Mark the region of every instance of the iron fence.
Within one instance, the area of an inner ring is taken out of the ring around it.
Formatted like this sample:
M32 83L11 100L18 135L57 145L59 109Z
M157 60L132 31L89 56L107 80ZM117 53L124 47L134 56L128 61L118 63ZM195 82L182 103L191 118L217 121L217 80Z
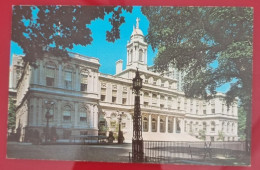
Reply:
M216 158L229 158L231 157L238 158L244 155L246 150L245 149L245 142L236 141L236 142L208 142L198 141L200 142L178 141L144 141L144 158L146 162L174 162L180 160L202 160Z

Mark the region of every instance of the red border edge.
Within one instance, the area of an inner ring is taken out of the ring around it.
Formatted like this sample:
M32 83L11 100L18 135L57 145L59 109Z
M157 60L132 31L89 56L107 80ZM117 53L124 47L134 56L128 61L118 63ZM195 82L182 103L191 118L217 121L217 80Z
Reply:
M91 0L86 1L82 0L40 0L36 1L32 0L12 0L8 1L0 1L1 16L0 14L1 28L0 54L1 60L0 71L1 75L0 92L1 99L0 106L0 170L10 170L14 169L25 170L32 169L43 170L47 169L52 170L63 169L61 170L95 169L115 169L113 170L121 169L128 170L133 169L137 170L141 169L158 170L169 170L173 169L184 170L189 170L190 168L202 170L206 170L210 168L212 170L259 170L260 168L260 144L260 137L259 133L260 129L260 114L258 113L260 106L260 88L258 88L260 84L260 67L257 66L260 62L258 56L260 56L260 50L258 50L260 42L260 38L259 34L260 30L260 3L257 3L257 0L180 0L166 0L162 1L156 0L153 1L147 0L140 1L136 0ZM161 5L166 6L227 6L254 7L254 38L253 74L253 101L252 105L253 109L252 124L252 153L251 166L247 167L215 166L191 165L154 164L113 163L87 162L61 161L31 160L6 159L7 124L8 88L10 48L11 29L12 9L12 5L128 5L157 6Z

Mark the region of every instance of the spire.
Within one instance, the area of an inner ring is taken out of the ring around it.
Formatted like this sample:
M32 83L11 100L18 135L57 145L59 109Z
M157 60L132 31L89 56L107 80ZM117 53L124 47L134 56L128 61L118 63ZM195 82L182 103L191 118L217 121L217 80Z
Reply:
M137 16L136 21L136 28L139 29L139 22L140 20Z

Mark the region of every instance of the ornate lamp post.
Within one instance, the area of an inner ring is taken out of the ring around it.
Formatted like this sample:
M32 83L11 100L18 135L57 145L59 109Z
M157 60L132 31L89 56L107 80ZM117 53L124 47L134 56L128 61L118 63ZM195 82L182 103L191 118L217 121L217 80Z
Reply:
M119 125L118 138L118 144L122 144L124 140L123 134L121 130L121 126L122 116L124 114L123 111L120 115L119 111L117 111L118 113L119 119L118 117L119 121Z
M133 78L133 92L136 94L135 99L134 111L133 122L133 132L132 145L133 161L136 162L142 162L144 158L143 146L142 129L141 111L140 106L140 90L142 87L142 78L140 77L138 69L137 69L135 78Z
M45 141L46 144L49 138L49 119L53 117L52 116L54 115L50 114L50 110L54 104L54 102L46 101L45 102L46 108L46 112L45 117L47 121L46 126Z

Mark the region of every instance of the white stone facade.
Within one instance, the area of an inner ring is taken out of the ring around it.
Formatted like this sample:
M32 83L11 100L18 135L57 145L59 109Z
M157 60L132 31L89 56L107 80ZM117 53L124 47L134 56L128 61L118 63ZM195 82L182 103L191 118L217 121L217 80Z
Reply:
M17 126L22 127L22 132L21 141L24 140L27 129L37 129L42 135L46 126L47 121L45 117L46 111L45 101L54 102L54 106L50 109L50 113L54 116L49 120L49 127L56 127L58 135L60 139L68 138L74 135L98 135L99 128L107 127L106 131L118 132L119 114L122 114L121 128L124 134L125 141L131 141L132 137L133 125L132 119L134 107L134 95L132 92L132 80L135 76L136 67L139 68L140 74L143 79L143 87L141 91L141 106L143 133L144 140L163 140L172 141L176 140L180 141L197 140L220 140L231 141L238 139L237 134L237 101L228 109L225 103L223 94L218 94L216 98L207 102L200 99L187 99L181 90L183 74L174 69L167 73L163 76L158 73L153 72L152 69L147 67L147 44L137 22L137 26L134 29L127 46L127 66L125 70L122 69L122 60L119 60L116 65L116 75L110 75L99 73L98 69L100 65L98 59L82 56L78 54L70 53L72 59L65 61L60 58L45 54L44 59L36 61L37 67L25 66L17 87Z

